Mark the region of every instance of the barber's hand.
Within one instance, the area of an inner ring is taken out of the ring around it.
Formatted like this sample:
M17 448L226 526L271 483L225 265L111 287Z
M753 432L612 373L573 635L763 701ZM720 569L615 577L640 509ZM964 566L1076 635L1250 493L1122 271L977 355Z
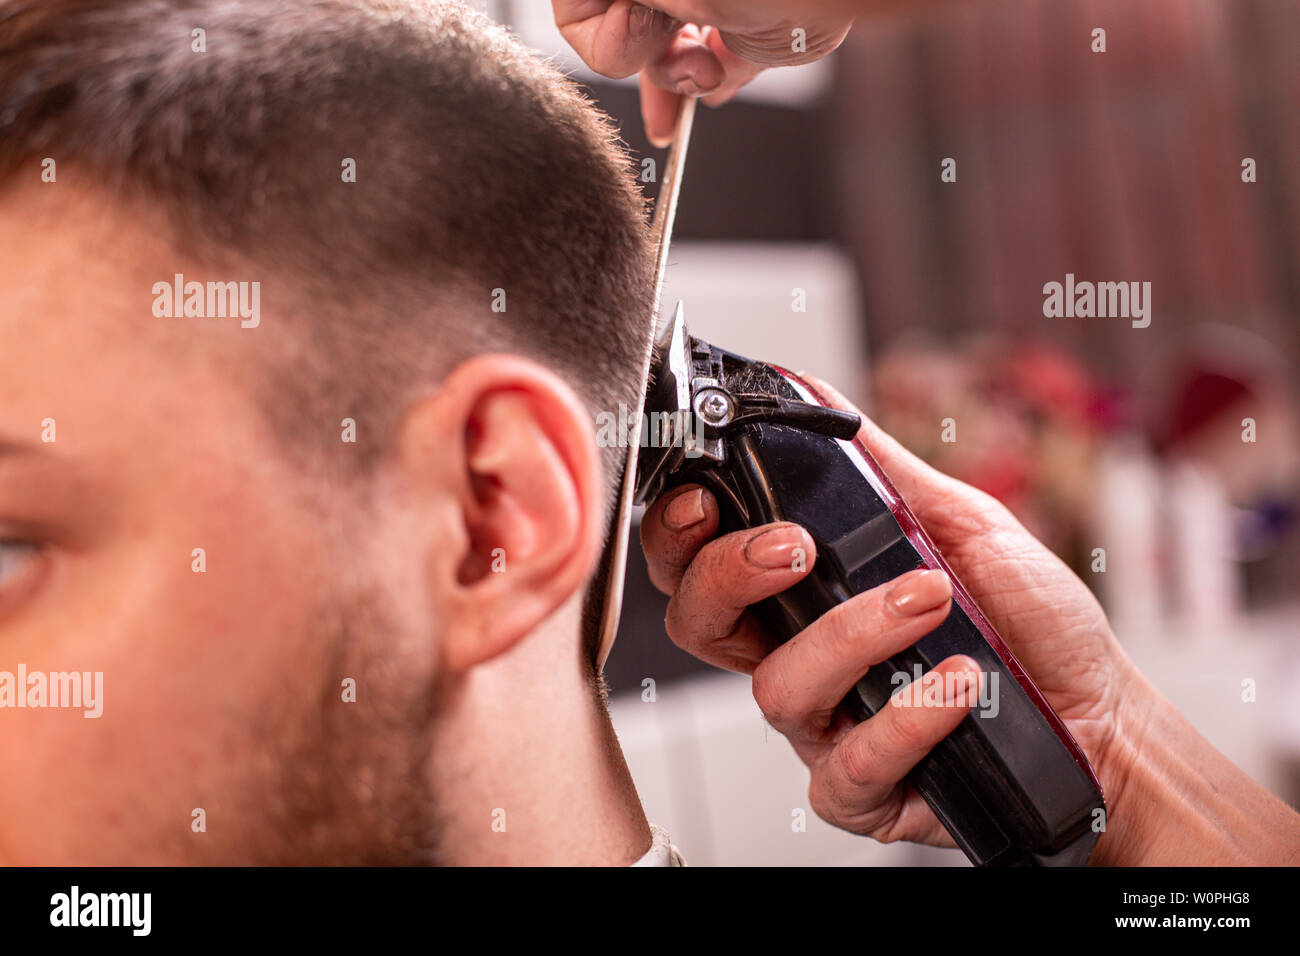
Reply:
M671 595L666 622L669 637L684 650L717 666L753 675L753 693L768 722L786 736L811 771L810 802L817 814L836 826L886 842L906 840L952 847L953 843L922 798L902 781L911 768L967 714L973 695L961 706L887 706L859 725L836 707L866 670L912 644L939 625L950 611L950 585L941 572L913 571L836 607L782 646L746 607L786 589L808 575L815 561L814 543L801 527L781 522L712 539L718 526L718 506L707 490L679 488L654 503L643 520L641 536L654 584ZM1113 804L1116 786L1108 751L1115 729L1117 708L1133 673L1091 591L994 498L928 467L864 417L860 438L889 475L959 577L1088 754ZM959 656L940 663L932 673L977 672L973 660ZM841 408L855 410L830 387L814 383ZM803 548L804 563L795 562L795 548Z
M795 65L819 59L835 49L846 36L852 20L840 15L809 16L798 12L805 5L791 2L743 2L723 0L647 0L645 4L624 0L553 0L554 18L563 35L592 70L615 79L641 72L642 111L648 137L658 146L670 141L679 106L679 94L702 96L705 103L714 107L727 101L765 67Z

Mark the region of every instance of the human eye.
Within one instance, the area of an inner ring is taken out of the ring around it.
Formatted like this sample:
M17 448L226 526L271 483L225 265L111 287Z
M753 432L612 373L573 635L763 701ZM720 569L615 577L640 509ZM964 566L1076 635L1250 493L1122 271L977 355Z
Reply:
M37 561L41 554L41 547L35 542L0 537L0 597L12 587L16 587L34 572Z

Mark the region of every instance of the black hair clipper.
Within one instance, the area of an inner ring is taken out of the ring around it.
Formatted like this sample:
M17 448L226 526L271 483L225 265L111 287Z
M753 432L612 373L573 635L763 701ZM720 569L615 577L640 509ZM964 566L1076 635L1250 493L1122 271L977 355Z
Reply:
M964 588L872 455L856 438L859 416L828 407L812 386L782 368L745 359L688 335L680 307L661 339L655 376L646 401L637 471L636 502L650 502L670 488L694 482L708 487L720 504L722 533L784 519L804 526L816 542L817 557L811 574L784 593L753 607L772 631L787 641L832 607L915 568L939 568L951 577L954 597L950 615L937 629L860 680L844 704L862 721L883 707L896 689L957 652L976 660L995 706L973 708L957 728L917 765L908 779L975 865L1080 865L1086 862L1103 826L1105 805L1099 782L1078 744Z

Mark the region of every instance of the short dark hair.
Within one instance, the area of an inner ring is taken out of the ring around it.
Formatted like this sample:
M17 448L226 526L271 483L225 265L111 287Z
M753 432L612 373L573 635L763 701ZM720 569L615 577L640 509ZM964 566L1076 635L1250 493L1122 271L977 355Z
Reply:
M357 418L360 444L382 445L411 388L477 352L502 349L530 355L562 374L595 412L638 406L641 353L651 306L652 267L644 203L615 129L568 79L463 4L413 0L0 0L0 186L19 175L38 176L43 156L88 172L111 189L163 205L183 252L242 257L299 283L306 305L294 355L260 380L269 416L289 446L328 442L337 450L340 418ZM610 505L623 450L604 451ZM355 160L356 182L343 182L342 164ZM505 312L492 311L497 289L504 290Z

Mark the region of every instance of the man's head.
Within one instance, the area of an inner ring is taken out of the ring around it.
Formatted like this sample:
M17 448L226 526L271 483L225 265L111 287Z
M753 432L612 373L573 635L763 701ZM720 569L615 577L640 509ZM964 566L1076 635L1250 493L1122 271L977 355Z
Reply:
M591 668L592 646L578 643L577 607L600 548L618 468L595 449L591 413L637 403L638 367L650 297L650 259L640 200L612 131L567 81L455 4L375 1L0 0L0 704L3 673L102 672L102 717L86 720L82 710L0 707L0 861L122 862L175 859L350 862L430 859L440 842L428 763L442 710L505 679L491 669L511 655L560 685Z

